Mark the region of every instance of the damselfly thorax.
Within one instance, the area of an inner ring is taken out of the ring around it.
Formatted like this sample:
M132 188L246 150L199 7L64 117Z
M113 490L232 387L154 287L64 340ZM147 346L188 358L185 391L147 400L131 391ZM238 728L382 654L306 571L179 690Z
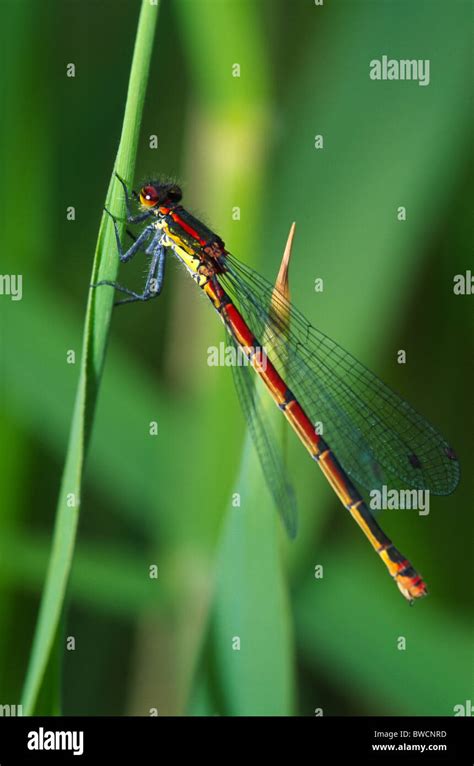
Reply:
M161 242L163 246L171 249L175 255L185 266L193 279L202 287L214 276L225 271L225 258L227 254L222 240L213 232L192 216L180 205L172 209L161 206L156 212L157 217L153 227L162 232Z

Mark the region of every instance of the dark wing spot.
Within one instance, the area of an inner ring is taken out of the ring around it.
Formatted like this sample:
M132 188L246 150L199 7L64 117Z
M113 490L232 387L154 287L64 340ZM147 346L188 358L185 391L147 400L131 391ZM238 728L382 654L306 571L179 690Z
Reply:
M421 463L418 457L415 453L413 453L408 456L409 461L413 468L417 468L417 469L421 468Z
M452 460L456 460L458 459L456 454L453 448L449 446L448 445L445 449L445 453L448 458Z

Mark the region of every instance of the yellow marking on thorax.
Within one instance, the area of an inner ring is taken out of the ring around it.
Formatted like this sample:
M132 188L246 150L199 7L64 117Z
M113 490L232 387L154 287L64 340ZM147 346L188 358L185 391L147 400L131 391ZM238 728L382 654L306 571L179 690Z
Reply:
M162 244L166 247L170 247L177 256L183 263L196 283L202 288L208 281L208 277L199 273L199 267L202 262L193 249L179 238L179 236L171 232L167 223L160 220L156 222L156 228L162 230L164 234Z

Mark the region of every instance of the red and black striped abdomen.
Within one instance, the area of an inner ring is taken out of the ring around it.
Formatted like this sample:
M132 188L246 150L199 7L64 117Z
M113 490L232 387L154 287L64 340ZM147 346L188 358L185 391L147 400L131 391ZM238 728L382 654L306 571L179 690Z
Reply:
M320 435L316 433L310 419L272 363L265 355L262 345L254 335L242 316L216 278L212 278L202 288L208 296L234 338L251 361L255 371L263 381L272 397L283 413L312 457L318 464L323 473L340 500L351 514L383 561L402 593L410 602L425 595L427 591L423 580L410 563L399 551L383 531L373 516L369 508L345 472L329 446Z

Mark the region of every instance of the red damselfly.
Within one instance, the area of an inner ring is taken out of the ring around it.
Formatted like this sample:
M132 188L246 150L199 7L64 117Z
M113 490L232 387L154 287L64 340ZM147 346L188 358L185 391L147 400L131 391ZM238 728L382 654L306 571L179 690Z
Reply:
M166 253L171 252L183 263L193 279L208 297L225 325L232 343L243 352L307 450L319 466L340 500L359 525L407 600L412 601L427 594L426 585L412 565L398 550L380 527L355 485L371 490L384 485L392 487L404 486L441 495L451 494L459 482L459 464L454 451L439 433L415 410L351 355L310 324L282 293L257 273L230 254L219 237L181 206L181 189L176 184L162 181L149 181L136 197L142 210L135 216L131 211L131 196L124 181L117 176L124 189L128 224L148 223L127 251L123 251L116 219L112 215L120 261L127 262L141 250L149 256L150 263L143 293L138 293L113 282L103 281L94 286L109 285L128 296L119 303L150 300L160 294L163 285ZM248 366L234 366L233 371L238 392L269 488L290 536L296 533L296 506L291 484L287 479L283 460L271 432L265 413L258 405L252 372ZM313 428L316 421L323 423L324 438Z

